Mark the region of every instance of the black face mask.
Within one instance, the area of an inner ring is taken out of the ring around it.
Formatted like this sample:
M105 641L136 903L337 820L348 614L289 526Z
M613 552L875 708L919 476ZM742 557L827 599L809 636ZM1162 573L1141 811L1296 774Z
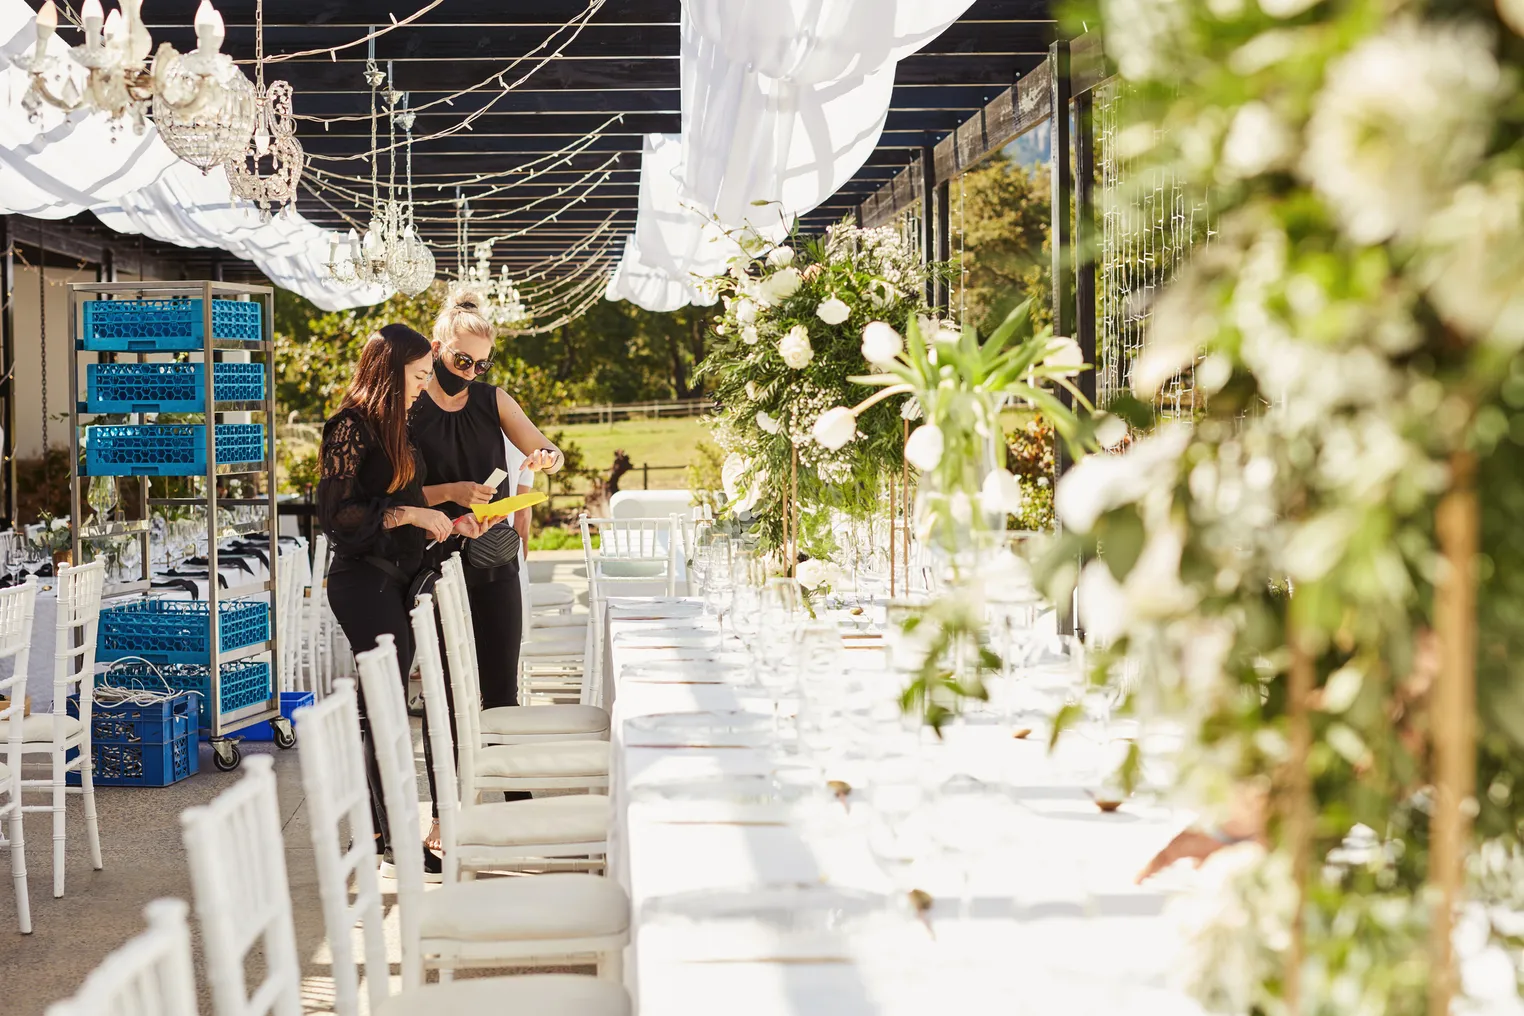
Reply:
M445 394L452 396L459 394L469 383L467 379L463 378L449 369L441 358L435 357L434 377Z

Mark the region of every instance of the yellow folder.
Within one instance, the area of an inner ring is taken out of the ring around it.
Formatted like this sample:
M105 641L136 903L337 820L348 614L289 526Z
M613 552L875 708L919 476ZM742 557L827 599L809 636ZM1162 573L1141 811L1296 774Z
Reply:
M545 492L533 491L531 492L508 497L486 504L472 505L472 510L478 520L483 522L498 518L510 516L519 510L544 502L548 496Z

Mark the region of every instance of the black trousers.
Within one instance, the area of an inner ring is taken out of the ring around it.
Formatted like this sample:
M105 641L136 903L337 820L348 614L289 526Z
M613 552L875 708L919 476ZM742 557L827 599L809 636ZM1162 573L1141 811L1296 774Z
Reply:
M408 599L406 585L365 562L344 561L341 567L331 570L328 577L328 597L330 606L353 650L357 653L375 648L378 635L391 634L395 638L404 699L407 693L407 677L411 670L415 649L409 613L413 605ZM391 840L379 768L365 705L363 689L359 689L359 706L362 735L364 742L373 821L378 835L378 850L384 850ZM424 734L425 762L431 798L434 794L432 756L426 725Z
M517 705L517 677L523 630L522 594L517 568L511 567L480 571L467 567L467 591L471 607L477 650L483 708Z

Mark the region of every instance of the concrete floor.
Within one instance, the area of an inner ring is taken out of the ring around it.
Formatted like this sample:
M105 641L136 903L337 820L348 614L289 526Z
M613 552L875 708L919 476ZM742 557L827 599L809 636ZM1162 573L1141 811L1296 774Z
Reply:
M220 773L212 766L209 748L202 745L199 774L166 789L97 788L104 869L91 871L80 797L69 797L66 896L52 898L51 816L28 813L25 832L33 934L18 934L10 878L0 878L0 975L4 995L3 1016L42 1016L49 1004L70 996L104 957L143 928L143 907L161 896L193 901L178 819L181 810L210 800L240 777L238 773ZM298 747L284 752L267 743L243 742L244 754L274 754L298 949L303 965L303 1009L310 1014L332 1011L331 960L324 934L298 759ZM585 603L582 555L577 554L535 555L534 579L572 583ZM388 901L387 923L394 991L400 986L396 911ZM201 1012L212 1013L194 915L192 925ZM420 768L419 791L426 795L420 738L415 718L415 753ZM0 876L9 874L9 853L0 847ZM383 894L392 895L390 880L382 880Z

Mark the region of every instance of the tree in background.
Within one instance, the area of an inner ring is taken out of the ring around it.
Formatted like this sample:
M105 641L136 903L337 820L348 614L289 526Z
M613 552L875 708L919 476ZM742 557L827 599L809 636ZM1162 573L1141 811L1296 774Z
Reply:
M974 324L984 335L999 325L1016 305L1033 297L1033 324L1038 330L1051 323L1051 270L1049 177L1046 170L1025 167L1002 155L967 173L954 185L962 188L952 199L954 258L961 252L963 267L961 300L964 322Z

